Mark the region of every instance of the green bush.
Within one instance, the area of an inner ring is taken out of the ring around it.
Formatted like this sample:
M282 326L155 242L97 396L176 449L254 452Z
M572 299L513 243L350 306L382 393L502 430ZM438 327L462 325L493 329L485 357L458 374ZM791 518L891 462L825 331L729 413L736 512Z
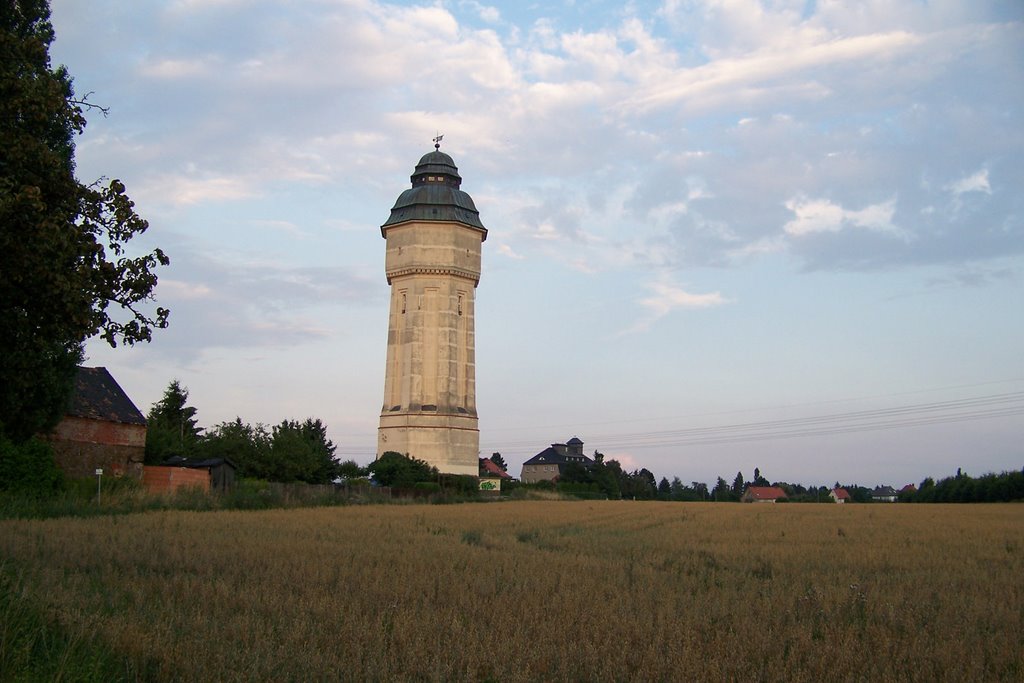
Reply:
M64 489L64 477L54 461L52 449L48 443L34 437L20 444L16 444L0 434L0 491L9 491L31 496L43 497L52 496Z
M448 491L460 495L467 496L474 496L478 494L479 488L479 482L478 478L470 475L450 475L442 475L442 488Z

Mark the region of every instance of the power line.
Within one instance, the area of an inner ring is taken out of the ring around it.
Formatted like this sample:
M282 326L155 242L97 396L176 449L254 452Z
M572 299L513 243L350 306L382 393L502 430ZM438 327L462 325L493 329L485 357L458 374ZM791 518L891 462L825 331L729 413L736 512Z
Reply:
M589 442L604 450L625 449L638 450L656 448L727 444L836 435L1010 417L1024 414L1024 392L1006 392L987 395L882 408L840 412L781 419L674 428L651 431L631 432L607 431L588 435ZM480 451L498 450L508 453L531 453L543 445L550 436L537 438L530 436L542 430L568 433L588 424L584 423L566 431L564 426L486 429ZM347 441L343 439L336 452L340 456L362 456L375 451L376 443ZM691 420L695 417L707 417L755 412L751 409L706 414L684 418L642 418L592 423L606 426L656 420ZM515 430L520 438L513 440L495 439L491 434ZM1019 381L1015 380L957 385L961 388L976 387ZM839 399L817 403L812 405L831 405L862 399ZM883 395L889 397L928 393L936 389Z
M681 428L666 430L624 433L608 432L589 435L589 441L604 449L625 448L638 449L658 447L732 443L841 434L996 418L1024 414L1024 391L903 406L764 421ZM536 447L537 441L524 441L503 442L503 448L515 450L519 447Z
M710 417L752 413L812 406L820 406L916 395L954 390L1024 382L1024 377L1015 377L1002 380L949 385L917 390L832 399L777 405L764 408L749 408L689 414L685 415L624 418L615 420L603 420L592 422L573 423L578 427L601 426L647 422L662 422L674 420L690 419L696 417ZM489 428L488 433L513 432L538 429L564 429L564 425L533 425L528 427L518 426Z

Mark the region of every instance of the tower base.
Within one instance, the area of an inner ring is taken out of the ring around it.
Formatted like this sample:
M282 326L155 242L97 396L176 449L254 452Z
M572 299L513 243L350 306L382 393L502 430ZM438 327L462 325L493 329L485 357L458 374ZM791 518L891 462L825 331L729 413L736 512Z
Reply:
M442 473L478 476L479 472L479 434L477 417L463 415L428 415L396 412L382 414L378 434L378 456L391 450L424 461L438 469Z

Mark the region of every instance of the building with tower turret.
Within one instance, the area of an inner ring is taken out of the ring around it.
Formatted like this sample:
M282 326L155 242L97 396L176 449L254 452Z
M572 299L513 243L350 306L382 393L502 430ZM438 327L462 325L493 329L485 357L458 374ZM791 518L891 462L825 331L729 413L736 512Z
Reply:
M434 151L422 156L411 177L411 188L401 193L381 231L386 241L385 273L391 290L384 399L380 419L377 454L394 451L426 461L446 473L478 475L479 436L475 389L475 341L474 337L475 291L481 273L481 246L487 235L471 196L460 189L462 180L452 158L439 150L439 137Z

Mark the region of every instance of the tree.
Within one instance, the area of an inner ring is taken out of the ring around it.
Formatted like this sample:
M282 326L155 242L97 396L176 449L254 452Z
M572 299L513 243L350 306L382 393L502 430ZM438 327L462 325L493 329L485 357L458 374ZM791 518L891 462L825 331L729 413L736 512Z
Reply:
M771 486L770 482L760 472L759 468L755 467L754 472L754 479L751 483L751 485L758 486Z
M54 37L47 0L8 0L0 6L0 176L0 320L3 326L3 351L0 358L0 432L17 442L53 427L65 409L85 340L98 334L112 346L150 340L153 330L166 327L169 311L158 306L153 314L142 306L152 299L157 280L154 269L170 262L161 250L129 258L125 244L148 228L147 222L138 216L119 179L85 186L74 177L74 138L86 125L85 109L104 110L73 94L72 78L64 66L51 70L49 49Z
M657 491L657 498L664 501L672 499L672 490L671 485L667 478L664 476L658 484Z
M737 474L732 485L732 494L737 500L741 497L745 490L744 480L742 472L737 472Z
M592 472L582 463L571 461L565 464L559 477L558 481L565 484L576 483L585 484L593 482Z
M731 492L728 483L722 477L718 477L716 484L712 492L713 498L716 501L728 501L732 499Z
M387 451L367 467L379 484L383 486L402 487L410 487L420 482L433 482L438 478L438 469L423 461L392 451Z
M338 464L337 471L338 475L341 479L348 480L360 479L367 476L367 472L366 468L360 466L353 460L347 460Z
M232 461L238 468L238 476L267 479L270 468L270 435L261 423L253 427L236 417L235 421L221 423L208 430L198 447L198 453L204 457L223 457Z
M503 472L507 472L507 466L505 461L503 457L499 452L495 452L490 456L490 460L499 467Z
M274 427L271 435L269 468L265 476L268 480L286 482L299 481L312 484L330 484L339 474L338 465L334 457L336 448L332 441L327 437L325 425L318 419L309 418L302 423L296 421L286 420Z
M189 458L194 452L200 436L201 429L197 427L196 408L187 405L189 391L175 379L170 382L160 401L153 404L147 418L145 462L149 464L158 464L175 455Z
M608 499L617 500L622 497L619 476L621 469L618 462L614 460L609 461L607 464L603 462L603 457L599 453L595 453L595 461L592 467L591 472L592 481L598 486L598 489L606 495ZM596 456L600 456L599 460Z
M627 475L622 490L623 497L633 498L641 500L649 500L657 497L658 489L658 484L656 478L647 468L642 468Z
M63 474L55 462L50 444L40 438L32 438L19 444L15 444L0 434L0 491L14 491L33 496L44 497L55 494L63 488L64 482Z

